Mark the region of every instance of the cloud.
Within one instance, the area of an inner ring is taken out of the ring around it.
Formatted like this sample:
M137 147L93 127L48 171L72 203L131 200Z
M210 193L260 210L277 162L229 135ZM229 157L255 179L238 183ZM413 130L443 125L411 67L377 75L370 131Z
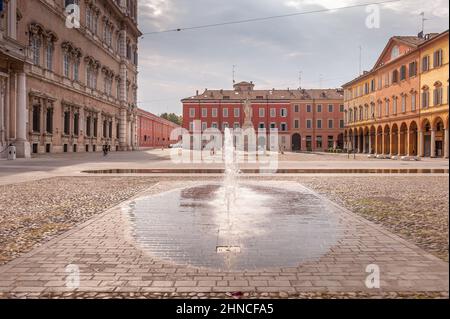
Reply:
M156 113L166 111L181 113L181 99L205 88L230 89L232 85L232 65L236 65L236 80L254 81L257 88L290 87L298 87L298 72L302 70L302 82L304 87L317 87L320 83L327 87L337 87L356 76L359 68L358 57L360 44L363 48L363 69L370 69L391 35L414 35L420 30L419 12L424 11L429 19L426 23L426 32L440 32L448 28L448 4L442 0L430 2L421 0L403 0L397 3L381 6L381 28L368 30L365 26L366 13L363 7L297 16L279 19L214 27L189 31L154 34L145 36L140 42L139 88L139 100L143 102L141 106ZM139 0L139 27L143 32L147 32L263 17L371 2L351 0L336 1L332 0L226 0Z

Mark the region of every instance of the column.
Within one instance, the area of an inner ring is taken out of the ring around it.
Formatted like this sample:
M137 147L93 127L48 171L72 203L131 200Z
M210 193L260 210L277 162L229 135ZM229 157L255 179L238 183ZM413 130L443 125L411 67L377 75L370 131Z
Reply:
M367 152L366 145L366 141L367 137L364 133L363 135L363 153L366 154Z
M397 155L399 156L403 155L401 153L401 139L402 133L400 129L398 132L397 152Z
M2 146L6 146L2 144L6 142L5 133L5 105L4 100L5 102L6 88L5 83L6 81L2 78L0 78L0 143ZM0 149L1 152L4 149Z
M27 107L26 77L25 71L18 73L17 102L16 130L16 140L15 144L17 157L27 158L31 157L30 143L28 142L26 137Z
M449 158L449 130L448 128L444 130L444 158Z
M405 143L405 154L406 156L410 156L411 155L410 146L410 142L411 140L410 135L410 131L408 127L405 133L406 134Z
M384 155L385 153L385 138L386 140L385 134L383 131L381 134L381 154Z
M368 139L369 137L368 144L369 150L369 154L372 154L372 136L370 132L369 131Z
M432 130L431 131L431 152L430 157L434 158L435 156L436 158L436 152L435 147L436 149L435 145L436 147L435 139L435 135L436 131L434 129Z
M392 130L390 132L390 139L389 143L390 143L389 151L390 151L389 155L392 156L394 155L394 149L393 151L394 141L394 134Z
M378 133L379 132L375 131L375 155L378 155L378 146L379 138Z
M8 5L8 18L7 33L10 38L17 40L17 0L9 0Z
M418 149L418 156L423 157L424 155L424 134L422 130L420 130L418 136L419 134ZM410 138L408 133L408 149L409 151L409 146Z

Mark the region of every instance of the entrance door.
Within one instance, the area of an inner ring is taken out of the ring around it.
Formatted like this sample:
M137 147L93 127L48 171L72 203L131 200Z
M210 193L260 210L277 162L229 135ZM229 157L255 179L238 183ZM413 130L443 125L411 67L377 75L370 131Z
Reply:
M429 135L425 135L424 138L424 156L426 157L430 157L431 155L431 136Z
M292 151L300 151L301 149L301 136L297 133L295 133L292 137Z

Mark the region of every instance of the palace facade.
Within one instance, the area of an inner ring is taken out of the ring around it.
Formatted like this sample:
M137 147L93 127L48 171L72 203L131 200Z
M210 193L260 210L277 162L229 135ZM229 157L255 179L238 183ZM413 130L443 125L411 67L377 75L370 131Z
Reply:
M31 153L93 152L100 151L103 144L110 144L112 150L132 150L137 148L136 108L137 88L138 39L141 34L137 27L137 0L32 0L9 0L4 2L0 25L0 152L11 143L16 146L18 157L29 157ZM80 27L66 25L67 16L66 7L75 4L80 10Z
M371 71L367 72L355 79L343 85L345 105L345 138L347 147L360 153L394 156L449 157L449 111L448 107L449 89L449 34L447 30L439 34L430 34L418 36L395 36L390 39Z
M215 128L223 131L226 127L233 128L242 128L245 120L244 105L247 99L251 102L252 113L252 121L255 131L262 129L268 131L278 129L279 144L282 149L296 151L321 151L340 148L344 147L343 131L344 127L344 110L342 89L285 89L255 90L253 82L241 82L234 85L234 90L206 90L201 93L197 92L196 95L183 99L183 128L193 132L195 122L200 123L202 132L208 128Z

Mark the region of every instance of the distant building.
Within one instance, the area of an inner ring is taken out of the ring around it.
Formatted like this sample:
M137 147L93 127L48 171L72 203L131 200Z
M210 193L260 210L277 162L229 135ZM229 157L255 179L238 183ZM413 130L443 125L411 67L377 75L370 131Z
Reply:
M346 143L349 147L361 153L379 154L403 156L449 157L449 111L448 107L449 87L448 81L449 71L449 32L438 33L421 36L395 36L390 39L371 71L367 72L355 79L343 85L344 90L346 127L345 134Z
M175 143L176 141L170 139L172 130L180 126L179 125L155 115L149 112L139 109L137 111L137 120L138 142L139 148L151 148L168 147L171 143Z
M107 143L112 146L112 150L131 150L137 147L136 115L138 39L141 34L137 27L137 0L26 0L3 1L3 9L0 22L0 151L10 143L16 144L18 157L29 157L31 153L98 152L103 144ZM66 24L66 7L73 4L80 7L80 28L69 28Z
M323 151L329 149L343 148L344 144L343 133L344 123L343 119L344 111L342 90L338 89L287 89L255 90L253 82L241 82L234 85L234 90L207 90L182 100L183 106L183 127L189 131L193 130L194 121L200 121L202 131L208 128L216 128L222 131L227 127L234 128L242 128L245 116L243 108L245 101L249 99L252 109L252 122L255 130L264 129L268 132L272 129L278 129L280 147L285 150L302 151Z

